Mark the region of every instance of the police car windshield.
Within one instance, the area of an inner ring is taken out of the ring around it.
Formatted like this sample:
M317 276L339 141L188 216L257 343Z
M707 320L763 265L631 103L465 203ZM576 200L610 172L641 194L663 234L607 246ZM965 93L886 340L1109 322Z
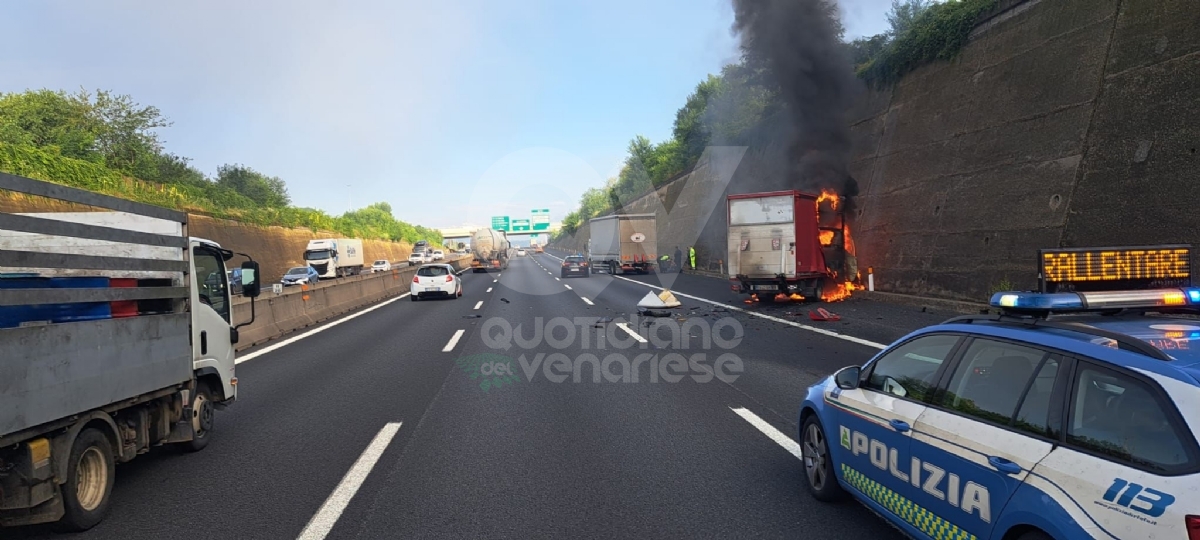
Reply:
M1189 363L1200 362L1200 319L1149 315L1137 315L1135 316L1083 316L1064 319L1109 331L1125 334L1143 341L1164 352L1177 360L1183 360ZM1068 331L1055 331L1061 335L1104 345L1112 342L1106 338Z

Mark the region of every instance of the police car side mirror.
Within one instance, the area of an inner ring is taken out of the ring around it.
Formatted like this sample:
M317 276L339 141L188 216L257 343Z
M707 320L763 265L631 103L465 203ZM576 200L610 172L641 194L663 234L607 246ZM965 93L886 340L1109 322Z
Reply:
M850 366L842 369L835 373L834 380L838 388L845 390L851 390L859 387L861 372L861 367L857 366Z

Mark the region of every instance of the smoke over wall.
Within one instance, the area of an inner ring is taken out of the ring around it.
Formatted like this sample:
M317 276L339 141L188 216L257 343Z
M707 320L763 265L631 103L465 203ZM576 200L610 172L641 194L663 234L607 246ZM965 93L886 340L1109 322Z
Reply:
M750 68L762 68L762 72L778 90L785 106L781 114L788 143L785 152L787 178L771 180L776 187L809 191L829 188L849 197L857 195L857 183L849 176L847 165L851 149L847 112L861 87L853 73L851 60L841 38L842 30L835 3L831 0L733 0L735 19L733 29L739 37L745 62Z

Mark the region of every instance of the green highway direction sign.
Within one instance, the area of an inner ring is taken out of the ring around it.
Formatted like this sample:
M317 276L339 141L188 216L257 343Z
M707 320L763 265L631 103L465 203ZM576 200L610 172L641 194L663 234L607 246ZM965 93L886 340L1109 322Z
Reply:
M491 228L495 230L507 232L530 232L549 231L550 225L549 209L532 209L530 219L513 219L509 216L493 216L491 219Z
M533 209L531 212L532 231L545 231L549 230L550 224L549 209Z

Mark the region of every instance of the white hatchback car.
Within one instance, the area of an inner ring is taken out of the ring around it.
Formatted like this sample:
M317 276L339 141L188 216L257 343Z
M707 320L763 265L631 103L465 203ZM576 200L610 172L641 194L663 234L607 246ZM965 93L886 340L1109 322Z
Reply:
M378 260L373 262L372 269L372 273L381 272L386 272L391 270L391 263L386 260Z
M432 252L433 256L433 260L437 261L438 260L444 260L444 252L441 250L435 250Z
M447 264L429 264L419 268L411 283L410 294L412 301L432 297L450 297L456 299L462 296L463 292L460 278L455 273L453 267Z

